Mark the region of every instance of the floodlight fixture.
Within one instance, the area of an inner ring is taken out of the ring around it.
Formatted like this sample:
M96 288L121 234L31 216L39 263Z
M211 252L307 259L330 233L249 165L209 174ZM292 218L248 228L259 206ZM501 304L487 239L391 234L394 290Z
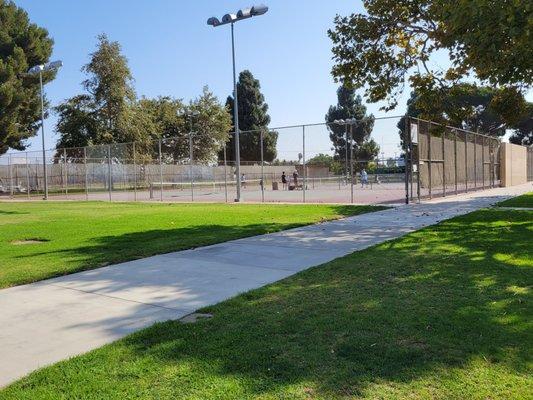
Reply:
M207 24L213 27L216 27L222 25L231 24L232 53L233 71L233 78L234 116L235 169L236 183L236 196L235 201L237 202L241 201L240 158L239 129L238 104L237 85L235 61L234 25L238 21L265 14L269 8L263 4L262 4L238 10L237 13L229 13L224 15L220 21L217 17L211 17L207 20Z

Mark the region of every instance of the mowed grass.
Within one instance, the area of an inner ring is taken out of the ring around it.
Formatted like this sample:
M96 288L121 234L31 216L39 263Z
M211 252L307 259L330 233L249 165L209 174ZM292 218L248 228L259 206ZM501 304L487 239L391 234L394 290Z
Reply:
M197 247L249 236L273 232L326 220L382 209L384 207L313 205L265 205L183 204L110 203L100 202L67 202L9 203L0 203L0 288L32 282L56 276L167 252Z
M11 399L363 399L530 399L533 392L532 366L533 318L531 287L533 280L533 212L490 209L466 215L339 259L202 310L213 314L213 318L188 325L175 321L158 324L99 349L34 373L0 392L0 398Z
M510 207L529 208L533 208L533 192L528 192L526 194L509 199L502 202L498 203L498 206L505 207Z

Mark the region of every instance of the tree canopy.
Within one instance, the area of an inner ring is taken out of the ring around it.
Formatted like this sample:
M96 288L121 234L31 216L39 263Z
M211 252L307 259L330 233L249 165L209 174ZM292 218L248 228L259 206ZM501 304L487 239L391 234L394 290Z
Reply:
M36 135L41 121L39 77L26 75L29 68L48 62L52 52L53 42L46 30L30 22L27 13L22 9L16 6L12 1L0 0L0 144L0 154L4 153L10 148L23 151L26 147L26 140ZM43 85L49 82L55 78L55 72L45 72L43 76Z
M473 74L481 81L494 85L513 87L515 92L533 83L533 36L530 31L533 26L533 7L531 2L508 0L414 0L407 1L386 0L364 0L366 13L335 17L335 28L328 32L333 42L333 56L335 63L332 72L334 77L345 85L365 89L365 95L371 102L386 101L385 110L394 108L408 78L412 87L421 96L438 86L451 86ZM431 65L430 56L440 51L447 51L451 64L445 71Z
M137 99L132 83L133 79L126 58L122 55L119 43L111 41L104 35L99 35L97 50L91 54L91 60L81 69L89 76L83 83L86 93L72 97L55 108L58 115L56 129L60 135L57 148L79 147L102 144L135 142L135 156L139 162L150 160L157 156L157 146L155 140L162 139L162 148L166 162L179 162L189 158L189 133L194 132L194 156L196 161L215 161L217 153L227 138L231 122L227 109L219 103L218 99L205 87L202 94L188 104L184 104L182 100L169 97L145 98ZM116 152L123 158L131 158L133 154L133 146L124 146ZM186 116L196 114L191 120Z
M491 87L467 83L460 83L448 88L438 88L435 92L427 93L422 97L413 91L407 103L407 109L406 116L417 117L452 126L472 131L479 131L484 134L496 137L503 137L508 129L517 130L519 126L527 130L527 120L531 118L531 106L527 114L528 104L521 93L515 93L510 96L505 95L505 89L498 89ZM402 118L397 124L403 148L404 148L404 133L406 117ZM514 109L513 118L508 118L507 110ZM502 106L502 101L507 103ZM428 99L433 100L428 103ZM510 98L505 100L506 96Z
M354 119L358 121L352 128L351 135L353 139L351 145L354 159L367 161L376 157L379 152L379 147L371 137L375 119L372 114L367 115L367 108L362 102L361 96L355 94L355 90L344 86L340 86L337 91L337 105L330 106L325 118L328 125L329 135L334 148L336 160L344 159L350 143L346 139L346 126L333 123L336 120Z
M239 131L246 131L240 133L240 156L242 161L261 161L260 131L263 131L263 153L264 161L271 162L275 159L277 153L276 149L278 133L269 131L268 126L270 122L270 117L268 114L268 106L261 91L259 80L256 79L250 71L247 70L240 72L237 84L239 124ZM234 150L234 135L230 134L230 139L227 144L227 160L235 160ZM226 101L226 105L231 115L232 121L234 125L234 100L233 96L229 96Z

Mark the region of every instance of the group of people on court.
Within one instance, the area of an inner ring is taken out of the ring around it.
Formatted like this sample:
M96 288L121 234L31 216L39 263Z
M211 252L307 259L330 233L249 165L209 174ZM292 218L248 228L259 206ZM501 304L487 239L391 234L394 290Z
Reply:
M368 179L368 175L365 169L363 169L360 174L361 186L362 187L369 184ZM288 189L289 185L285 171L283 171L281 177L282 187L284 190ZM299 175L297 171L298 170L294 170L292 177L294 188L298 188L298 179ZM245 173L242 173L240 180L242 188L246 188L246 177ZM263 179L260 179L259 183L262 190L263 188Z

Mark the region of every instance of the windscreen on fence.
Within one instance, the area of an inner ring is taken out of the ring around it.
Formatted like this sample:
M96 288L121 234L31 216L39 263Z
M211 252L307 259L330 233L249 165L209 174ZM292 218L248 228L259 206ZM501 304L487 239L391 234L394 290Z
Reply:
M408 178L411 198L443 196L480 189L497 187L500 183L500 170L499 166L500 154L500 141L496 138L465 130L442 125L433 122L415 118L410 118L409 132L410 142L409 158L412 158L413 171Z

